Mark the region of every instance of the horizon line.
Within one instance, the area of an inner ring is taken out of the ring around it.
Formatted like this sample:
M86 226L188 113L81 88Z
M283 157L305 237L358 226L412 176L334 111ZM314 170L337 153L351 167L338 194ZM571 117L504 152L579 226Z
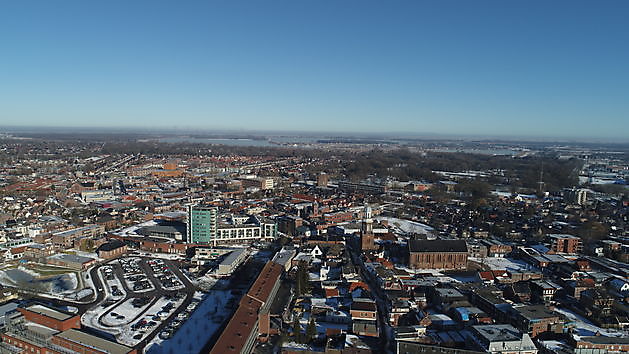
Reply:
M196 134L213 135L223 134L246 135L273 135L339 137L361 137L396 138L426 140L434 139L451 140L490 140L497 141L504 140L508 142L543 142L550 143L554 142L624 144L629 143L629 138L623 137L593 137L571 136L535 135L491 134L472 134L425 132L407 132L385 131L380 132L364 131L351 131L343 130L337 131L315 130L302 130L223 128L168 127L162 126L158 127L124 126L64 126L0 125L0 133L22 133L31 132L45 133L47 129L49 134L70 133L92 133L99 132L105 134L125 133L171 135L192 135Z

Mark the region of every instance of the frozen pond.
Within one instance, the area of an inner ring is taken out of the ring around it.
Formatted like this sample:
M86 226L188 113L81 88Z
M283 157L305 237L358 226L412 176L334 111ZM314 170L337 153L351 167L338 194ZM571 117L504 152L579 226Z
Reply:
M48 293L61 293L75 290L77 286L76 274L72 273L51 276L43 278L38 278L36 272L35 274L18 268L7 269L0 272L0 282L6 285L13 286L29 290Z

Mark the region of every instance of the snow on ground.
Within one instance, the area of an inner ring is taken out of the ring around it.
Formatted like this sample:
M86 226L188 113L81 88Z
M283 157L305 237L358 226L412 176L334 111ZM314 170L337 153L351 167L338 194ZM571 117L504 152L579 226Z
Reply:
M95 293L94 292L93 289L89 288L85 288L71 295L67 296L67 298L77 301L90 296Z
M539 342L541 346L547 349L551 350L555 352L558 352L562 350L567 350L571 352L573 348L565 343L560 341L554 340L540 340Z
M104 282L108 285L105 287L107 290L108 294L110 294L111 298L116 299L120 299L124 297L125 295L125 290L117 276L116 277L115 275L113 280L106 280L106 282ZM113 293L113 286L116 286L117 288L122 294L118 296L114 296ZM104 277L100 278L103 279Z
M170 260L176 260L185 259L185 255L174 253L157 253L142 251L137 251L138 254L143 257L147 257L154 258Z
M568 318L576 323L577 335L580 336L594 336L598 331L602 336L613 337L622 337L628 335L628 333L624 333L620 331L612 329L607 329L601 328L591 323L590 321L568 309L556 307L555 311L562 314Z
M102 261L103 259L98 257L98 254L95 252L87 252L76 249L71 249L70 251L74 252L76 255L86 257L92 258L97 260L98 261Z
M24 272L34 277L39 277L41 274L29 268L25 267L21 265L16 268L23 272Z
M37 292L42 296L50 298L65 299L67 298L71 300L75 298L78 291L79 281L75 272L68 270L68 272L52 276L42 277L41 273L27 267L21 265L14 268L7 268L0 271L0 284L6 286L19 288Z
M445 269L418 269L408 268L407 266L401 265L395 265L395 268L398 269L408 272L410 274L430 274L435 277L441 277L449 279L456 282L457 281L452 278L448 277L443 274L444 270ZM366 266L369 266L369 263L365 263Z
M67 273L60 276L58 280L54 283L55 284L51 283L51 294L67 295L75 293L77 291L78 283L78 279L76 273ZM62 285L59 283L61 282L65 283Z
M196 292L194 296L196 299L201 300L200 304L190 317L175 333L171 339L163 340L157 336L150 342L145 350L146 353L154 354L161 353L174 353L178 354L199 353L208 340L219 328L223 322L228 317L230 312L226 305L232 297L230 290L212 290L203 298L202 292Z
M132 304L134 298L130 298L125 301L119 305L113 308L112 312L102 318L102 322L106 325L113 326L119 326L124 325L129 323L136 317L147 309L150 303L150 302L143 306L139 308L134 307ZM118 318L112 315L112 313L119 315L124 316L124 318Z
M282 350L286 350L288 351L292 350L301 351L309 350L310 346L307 344L301 344L294 342L290 342L284 343L282 346Z
M194 279L190 282L193 282L191 283L197 286L201 289L208 290L208 291L217 283L217 279L206 275L205 276Z
M520 260L510 259L511 258L491 257L481 258L469 257L468 260L487 266L492 270L505 270L520 271L535 270L535 268L529 264Z
M402 219L391 217L376 217L375 219L378 221L387 221L390 227L392 226L405 233L428 234L432 234L435 229L425 224L409 220Z
M138 230L143 227L150 226L154 226L158 225L156 221L151 220L136 225L121 229L121 230L115 232L116 234L121 235L137 235L137 230Z
M16 284L12 278L5 272L4 271L0 271L0 284L4 286L14 287Z
M128 325L124 326L117 338L119 342L129 346L135 346L145 337L149 334L158 326L162 323L162 321L153 319L154 316L162 312L162 308L166 305L171 302L164 297L160 297L157 301L144 312L144 315ZM146 330L133 330L131 326L143 319L147 321L152 321L156 324L153 327ZM183 298L173 302L173 309L166 314L169 316L181 305L184 299ZM140 333L141 337L133 338Z
M111 305L111 306L104 308L100 306L95 307L85 312L81 317L81 323L89 327L92 327L110 333L117 334L119 331L119 329L115 327L111 328L109 327L105 327L98 322L98 317L103 313L107 311L111 308L117 306L117 302Z

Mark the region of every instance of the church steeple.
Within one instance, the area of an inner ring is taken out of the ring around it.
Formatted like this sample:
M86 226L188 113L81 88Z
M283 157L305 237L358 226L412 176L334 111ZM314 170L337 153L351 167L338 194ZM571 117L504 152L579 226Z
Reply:
M372 211L371 207L367 204L365 204L364 211L363 210L364 216L362 223L362 232L365 233L373 233L373 228Z
M373 250L377 248L374 242L373 225L372 215L372 211L371 207L366 203L363 212L363 219L361 227L361 248L364 252L364 250Z

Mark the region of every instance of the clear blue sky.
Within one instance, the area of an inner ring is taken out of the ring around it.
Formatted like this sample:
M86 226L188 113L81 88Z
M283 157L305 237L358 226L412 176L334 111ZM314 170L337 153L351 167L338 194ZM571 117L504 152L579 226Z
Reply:
M629 1L440 1L299 1L84 1L0 1L0 125L197 128L214 129L386 132L615 138L629 137Z

